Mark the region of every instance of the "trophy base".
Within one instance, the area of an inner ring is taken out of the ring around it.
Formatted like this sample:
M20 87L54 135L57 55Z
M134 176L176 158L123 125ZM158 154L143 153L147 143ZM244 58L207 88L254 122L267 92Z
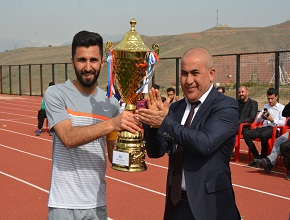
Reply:
M146 171L147 169L147 167L145 163L141 164L143 165L137 164L139 165L130 165L129 167L127 166L123 166L115 164L112 164L112 168L118 171L129 172L139 172Z
M119 171L128 172L137 172L146 171L147 167L145 161L145 153L146 155L145 147L141 132L136 133L138 134L133 134L127 131L123 131L119 133L117 138L115 147L113 151L113 155L112 168Z

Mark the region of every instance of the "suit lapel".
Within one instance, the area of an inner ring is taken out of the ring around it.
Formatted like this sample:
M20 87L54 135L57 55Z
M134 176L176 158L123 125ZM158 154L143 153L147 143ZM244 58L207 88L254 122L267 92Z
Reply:
M193 126L194 127L199 121L200 120L204 118L206 112L213 103L219 93L217 90L212 88L210 92L204 102L202 103L193 119L191 126Z
M182 103L178 108L174 114L176 114L176 121L180 123L181 123L183 117L187 104L184 98L182 101Z

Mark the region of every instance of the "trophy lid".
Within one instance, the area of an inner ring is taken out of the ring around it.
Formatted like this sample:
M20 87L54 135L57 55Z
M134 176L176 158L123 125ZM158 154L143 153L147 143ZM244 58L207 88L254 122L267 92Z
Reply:
M142 40L141 36L135 31L136 20L134 18L130 20L131 28L124 36L121 42L113 48L114 50L131 51L150 51L150 49L146 46Z

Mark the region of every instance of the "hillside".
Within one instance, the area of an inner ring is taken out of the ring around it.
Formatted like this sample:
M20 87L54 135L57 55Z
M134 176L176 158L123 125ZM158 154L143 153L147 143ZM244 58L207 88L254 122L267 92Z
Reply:
M290 21L286 21L286 22L276 25L260 28L242 28L220 27L216 27L197 33L187 33L179 35L153 36L142 36L144 43L149 47L154 43L158 43L160 46L160 57L179 57L189 48L195 46L199 46L207 48L214 54L243 53L250 52L273 51L280 48L290 49ZM9 65L51 63L70 62L70 46L60 46L58 47L44 47L22 48L0 53L0 65ZM125 33L129 30L129 28L123 32Z

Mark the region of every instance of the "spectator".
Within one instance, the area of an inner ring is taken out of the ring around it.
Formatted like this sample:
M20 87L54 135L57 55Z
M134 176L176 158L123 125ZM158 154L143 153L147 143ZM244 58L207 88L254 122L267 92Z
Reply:
M141 109L136 111L137 116L145 125L145 146L149 157L156 158L169 154L169 163L166 194L166 201L164 219L227 219L236 220L241 218L235 202L234 192L232 187L230 167L229 166L230 158L236 133L238 117L238 101L232 98L222 95L214 88L212 83L215 75L215 70L212 56L205 48L192 48L184 53L181 62L181 72L180 81L183 92L186 98L174 103L169 108L169 103L162 104L160 92L153 88L149 91L148 104L148 109Z
M147 105L147 101L145 97L145 95L143 92L140 98L137 102L136 104L136 108L137 110L141 108L147 108L148 106Z
M153 88L157 90L160 90L160 86L157 84L153 84L152 87ZM161 97L163 103L165 103L166 99L165 97Z
M221 86L219 86L218 88L217 86L217 91L222 93L225 94L225 88Z
M249 98L249 92L247 87L245 86L241 86L238 91L239 97L238 101L239 103L239 117L238 124L244 123L249 122L247 123L252 123L254 122L257 115L258 109L258 105L257 101L253 100ZM242 133L250 128L250 126L244 126L243 129Z
M155 89L159 90L160 88L160 86L158 84L154 84L151 86Z
M258 159L255 160L257 165L262 168L263 168L266 173L270 173L273 167L275 166L277 158L281 155L282 147L282 145L283 143L288 141L289 131L278 138L276 140L274 144L270 156L269 154L266 158ZM290 101L284 108L282 114L282 116L286 117L290 117ZM287 125L290 126L290 118L287 122ZM283 145L285 146L289 145L287 144Z
M48 202L49 211L48 220L73 219L90 219L107 220L106 197L106 183L105 179L106 165L106 146L109 159L111 162L117 131L125 130L135 134L140 131L141 124L137 121L132 112L128 111L119 114L119 104L116 98L106 98L106 92L97 86L98 77L104 64L103 53L103 39L99 34L86 31L81 31L74 36L72 43L72 64L75 71L76 79L73 81L68 80L63 84L59 84L49 88L45 95L45 102L50 128L54 130L51 181Z
M178 101L178 97L176 95L175 97L175 92L174 88L170 87L168 88L167 89L167 98L171 99L170 100L170 104L175 102Z
M286 180L290 180L290 140L286 140L285 142L280 145L281 153L281 154L283 157L286 165L287 173L288 173L285 178ZM289 133L288 134L289 136Z
M257 128L248 130L244 132L243 136L245 141L255 159L248 164L250 166L256 167L258 166L255 160L256 159L266 158L267 155L268 141L272 136L272 131L274 126L279 125L285 125L285 117L282 116L282 112L285 106L277 102L278 94L275 88L269 88L267 91L267 95L268 103L264 105L262 109L258 115L256 121L257 123L262 122L262 127ZM260 138L261 142L261 153L260 155L253 141L256 138Z
M42 99L40 111L39 109L38 113L38 117L37 115L38 121L38 128L36 132L36 136L40 136L41 132L42 132L42 128L44 123L45 118L47 118L46 114L45 107L44 99ZM50 82L48 86L48 87L56 84L54 82ZM51 135L51 131L49 134Z

